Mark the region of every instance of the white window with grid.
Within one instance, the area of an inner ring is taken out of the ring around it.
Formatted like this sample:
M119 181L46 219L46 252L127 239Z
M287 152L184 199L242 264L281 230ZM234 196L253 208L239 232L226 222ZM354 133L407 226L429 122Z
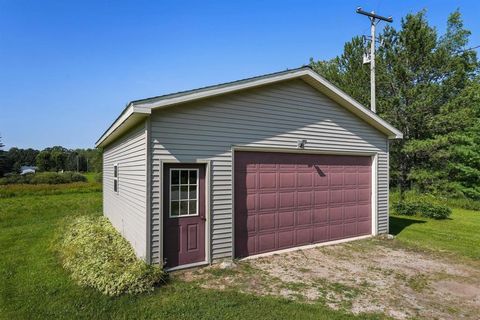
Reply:
M176 169L172 168L170 171L170 187L169 212L169 216L173 218L190 216L194 216L198 215L198 187L199 169Z

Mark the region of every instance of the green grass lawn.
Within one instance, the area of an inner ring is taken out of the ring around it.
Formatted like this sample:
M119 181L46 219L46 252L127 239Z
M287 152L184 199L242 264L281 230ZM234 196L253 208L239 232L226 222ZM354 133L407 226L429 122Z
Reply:
M476 211L461 209L454 209L449 219L443 220L437 220L406 216L399 216L391 215L390 220L390 233L395 234L398 241L402 243L424 249L430 249L438 251L443 251L474 259L480 259L480 212Z
M260 297L229 291L217 291L201 289L194 283L187 283L175 280L149 294L111 298L102 295L91 289L78 287L61 267L53 246L56 235L60 232L66 220L78 215L101 215L101 192L86 183L87 190L76 193L50 194L46 191L37 190L41 196L32 195L31 190L26 194L16 193L9 197L0 199L0 318L5 319L106 319L117 318L152 319L288 319L378 319L384 317L371 315L356 316L332 310L320 303L314 304L307 304L271 297Z

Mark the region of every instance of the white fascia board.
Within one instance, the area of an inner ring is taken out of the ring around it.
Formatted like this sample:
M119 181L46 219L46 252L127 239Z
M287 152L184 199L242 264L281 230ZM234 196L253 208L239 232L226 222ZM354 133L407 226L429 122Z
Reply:
M356 101L347 94L310 69L302 69L300 70L278 75L226 86L217 88L208 89L203 91L190 93L170 98L166 98L156 101L131 103L128 107L96 143L96 147L100 147L106 139L130 117L134 114L150 115L152 110L169 106L224 94L287 80L298 78L303 79L315 88L328 96L335 101L387 135L391 139L399 139L403 138L403 134L376 114Z
M163 99L158 101L135 104L135 107L143 109L153 109L165 107L176 104L183 103L205 98L260 86L291 79L300 78L309 78L317 84L316 88L326 94L357 115L371 124L374 123L376 127L386 134L391 139L400 139L404 136L400 131L385 121L376 114L363 106L352 98L347 94L310 69L305 69L285 74L238 84L225 87L197 92L167 99Z
M132 118L132 116L137 114L150 115L151 113L151 109L139 108L131 104L127 108L119 117L110 127L100 138L95 145L97 147L102 147L107 138L112 135L115 131L128 122L128 120Z
M171 98L158 101L134 104L138 107L154 109L169 106L174 104L183 103L204 98L212 97L214 96L251 88L291 79L298 78L306 74L306 70L299 70L299 71L288 73L281 75L245 82L246 83L234 84L219 88L213 88L209 90L202 91Z
M384 120L375 113L369 109L365 107L355 100L350 96L328 81L319 75L315 72L307 70L308 76L313 78L316 82L320 84L327 90L332 93L346 103L341 103L345 108L356 111L355 113L365 120L369 119L377 124L382 128L386 129L389 139L403 139L403 133ZM324 93L326 92L322 90Z

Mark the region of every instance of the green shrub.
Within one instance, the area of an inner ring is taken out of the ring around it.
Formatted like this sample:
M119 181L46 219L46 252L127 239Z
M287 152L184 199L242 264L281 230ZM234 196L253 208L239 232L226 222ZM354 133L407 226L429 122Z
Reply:
M64 268L70 272L73 279L81 285L94 288L107 295L114 296L126 293L135 294L153 290L155 285L165 280L165 274L160 267L149 265L142 260L137 258L130 244L119 234L105 217L78 217L67 226L63 237L60 241L59 250Z
M454 194L444 195L440 194L422 193L418 190L409 190L404 193L404 200L408 202L426 202L436 204L440 204L452 208L461 208L471 210L480 211L480 201L471 199ZM390 194L390 198L392 205L392 207L395 211L395 204L400 201L400 194L398 190L392 188Z
M420 213L422 217L424 217L436 219L445 219L449 217L451 215L452 211L450 208L444 205L439 204L427 203L422 203L420 207Z
M403 215L412 216L417 214L417 207L415 203L411 202L402 201L402 202L395 203L393 206L396 213L400 215Z
M394 210L397 214L410 216L417 215L424 217L436 219L445 219L449 217L452 211L448 206L442 204L438 204L430 202L422 201L405 201L398 202L393 205Z
M33 173L29 173L29 174L22 175L18 174L8 174L4 176L4 177L0 179L0 185L15 184L25 184L30 183L30 180L33 175Z
M61 173L53 172L41 172L37 173L31 173L23 175L17 174L11 174L1 179L0 180L0 185L17 184L62 184L78 182L87 182L87 178L83 175L75 172L65 172Z

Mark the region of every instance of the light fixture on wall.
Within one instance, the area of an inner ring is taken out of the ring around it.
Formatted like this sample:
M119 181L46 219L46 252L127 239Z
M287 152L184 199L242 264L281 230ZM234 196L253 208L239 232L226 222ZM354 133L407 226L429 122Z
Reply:
M306 148L305 147L306 142L307 144L307 140L305 139L300 139L302 140L297 140L297 148L302 149Z

